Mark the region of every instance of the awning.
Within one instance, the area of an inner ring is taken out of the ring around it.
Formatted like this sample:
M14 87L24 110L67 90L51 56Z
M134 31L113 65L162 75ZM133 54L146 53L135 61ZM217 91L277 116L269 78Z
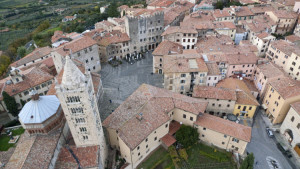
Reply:
M262 108L266 110L268 108L267 105L263 104L262 103Z
M175 143L176 141L176 140L172 135L168 134L167 133L164 137L160 138L161 141L168 147L169 147Z

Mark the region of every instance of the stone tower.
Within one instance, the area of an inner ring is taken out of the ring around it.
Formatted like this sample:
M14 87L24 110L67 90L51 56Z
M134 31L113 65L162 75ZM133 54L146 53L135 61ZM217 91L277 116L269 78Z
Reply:
M101 121L98 106L97 104L98 100L94 91L94 87L91 74L89 71L85 71L83 74L80 69L73 63L69 56L67 56L63 71L61 82L57 82L55 87L57 95L60 101L63 111L71 132L74 140L77 147L96 146L100 146L100 163L103 165L98 167L104 168L107 154L107 148Z

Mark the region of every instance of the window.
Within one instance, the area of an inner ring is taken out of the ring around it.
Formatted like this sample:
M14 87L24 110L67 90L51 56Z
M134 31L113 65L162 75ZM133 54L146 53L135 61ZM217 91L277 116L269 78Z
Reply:
M252 110L252 107L250 105L249 110Z
M298 123L297 126L298 130L300 127L300 123Z
M219 107L221 107L221 104L219 104Z
M87 49L84 49L85 53L87 53Z
M88 60L86 60L86 63L88 63Z
M138 150L141 148L138 146L137 149Z
M222 142L223 146L225 143L226 142Z
M193 117L190 117L190 120L193 121Z
M179 82L184 83L185 83L185 80L182 80Z
M166 124L165 127L166 129L168 126L168 124Z
M295 118L293 117L295 116L292 116L291 121L293 122Z
M181 77L186 77L186 74L181 74Z
M35 89L38 90L40 89L40 86L36 86Z
M89 50L92 51L92 47L89 47Z
M206 136L202 134L202 137L204 137Z
M206 130L206 128L203 128L203 130Z
M145 142L149 141L148 140L148 138L146 138Z
M140 152L139 151L138 156L140 156Z
M183 114L183 118L186 118L186 114Z
M88 140L88 136L83 136L83 140Z
M79 130L80 128L80 132L87 132L87 131L86 127L80 127Z
M157 137L155 137L154 140L155 142L157 139Z
M227 138L227 135L224 135L224 138Z
M215 103L213 103L212 106L215 106Z
M232 138L232 142L233 141L237 143L239 143L239 140L235 138Z
M230 104L227 104L227 107L230 107Z
M238 106L238 109L241 109L241 106Z
M85 119L83 118L75 118L75 122L78 123L85 123Z
M146 145L146 148L148 148L148 145Z

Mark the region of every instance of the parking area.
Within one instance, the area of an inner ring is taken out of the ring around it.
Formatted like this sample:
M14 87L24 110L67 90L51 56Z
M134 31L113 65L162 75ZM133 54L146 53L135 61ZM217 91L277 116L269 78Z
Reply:
M102 121L109 115L129 96L142 84L144 83L163 88L163 75L157 74L152 74L153 57L150 52L147 54L145 54L145 57L137 60L133 63L122 60L122 63L115 67L111 65L106 63L102 64L102 69L100 72L102 83L103 83L104 93L103 97L100 103L100 112Z

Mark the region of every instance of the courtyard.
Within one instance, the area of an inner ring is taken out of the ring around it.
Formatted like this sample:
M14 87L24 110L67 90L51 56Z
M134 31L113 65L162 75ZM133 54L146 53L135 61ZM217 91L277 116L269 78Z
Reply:
M236 168L236 166L232 160L231 157L231 153L217 149L211 147L201 143L198 143L186 149L187 155L188 156L187 160L183 160L185 158L180 156L182 165L181 164L181 168L192 169L232 169ZM159 147L156 151L151 154L145 161L140 164L139 169L162 169L166 168L171 169L175 169L175 167L173 163L170 155L169 152L162 147Z
M102 121L112 113L119 105L137 89L140 85L144 83L152 85L158 87L163 88L163 75L159 74L152 74L153 57L150 52L145 54L146 55L145 59L140 59L142 60L137 61L133 64L128 63L123 59L121 64L115 67L107 63L102 63L102 69L100 72L101 78L103 85L104 93L103 97L100 102L100 112Z

